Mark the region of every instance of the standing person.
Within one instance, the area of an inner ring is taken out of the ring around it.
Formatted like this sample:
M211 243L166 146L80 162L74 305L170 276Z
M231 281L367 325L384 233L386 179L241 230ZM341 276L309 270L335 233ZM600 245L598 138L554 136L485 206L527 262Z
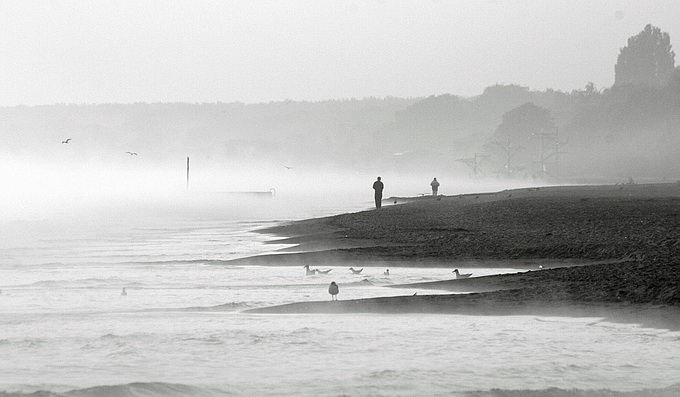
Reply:
M384 185L381 181L381 177L379 175L373 185L373 189L375 190L375 204L377 209L381 209L382 194L383 188L384 190Z
M435 177L431 183L430 184L432 188L432 194L433 196L437 196L438 192L438 188L440 185L440 184Z
M331 293L332 299L333 300L337 300L337 294L339 293L339 289L337 284L333 281L330 285L328 291L330 295Z

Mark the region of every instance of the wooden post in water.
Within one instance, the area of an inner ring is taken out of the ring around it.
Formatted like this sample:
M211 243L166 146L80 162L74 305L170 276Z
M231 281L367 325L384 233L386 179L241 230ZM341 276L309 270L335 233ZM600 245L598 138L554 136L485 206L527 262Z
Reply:
M189 188L189 157L187 157L187 191Z

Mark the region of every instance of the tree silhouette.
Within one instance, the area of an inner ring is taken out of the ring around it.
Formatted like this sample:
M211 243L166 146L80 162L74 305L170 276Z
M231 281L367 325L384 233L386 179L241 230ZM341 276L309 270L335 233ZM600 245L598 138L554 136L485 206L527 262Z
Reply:
M545 108L537 106L533 102L528 102L508 112L503 115L502 123L498 126L494 137L504 141L508 141L512 144L519 146L526 146L526 142L531 139L534 134L548 130L553 130L555 127L549 110Z
M652 87L661 87L665 85L673 74L675 54L670 43L670 36L658 28L648 24L638 35L629 38L627 46L621 49L615 68L615 85L646 85Z
M545 146L542 138L548 134L554 134L556 128L549 110L545 108L537 106L533 102L528 102L504 114L502 123L498 127L492 139L495 150L491 148L492 153L496 158L496 164L500 165L498 173L511 175L521 171L534 173L534 162L541 160ZM542 172L545 170L537 170Z

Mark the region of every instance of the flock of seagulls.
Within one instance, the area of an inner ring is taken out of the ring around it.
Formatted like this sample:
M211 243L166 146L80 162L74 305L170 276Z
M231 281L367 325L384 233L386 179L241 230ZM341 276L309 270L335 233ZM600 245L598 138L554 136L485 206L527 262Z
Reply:
M306 275L310 276L311 275L323 274L327 274L331 272L332 269L323 270L317 269L310 269L309 265L306 265L302 267L304 267L306 271Z
M337 296L339 292L339 288L336 282L334 281L330 283L328 291L331 296L331 301L337 301ZM472 277L472 273L460 273L458 269L454 269L453 272L456 276L456 279L464 279ZM319 269L310 269L308 265L303 266L306 270L306 275L314 275L319 274ZM354 269L352 266L348 269L354 274L360 274L363 270L363 268L359 269ZM383 274L384 275L389 276L389 269L386 269ZM326 274L333 269L329 269L327 272L320 272ZM414 296L418 295L416 291L413 295Z
M330 273L333 269L322 270L318 269L310 269L309 265L304 265L303 268L305 268L306 274L307 276L321 274L326 274ZM354 269L352 266L348 269L354 274L360 274L363 270L363 268L359 269ZM389 269L382 274L386 275L389 275Z
M318 269L310 269L309 265L304 265L303 267L306 271L306 275L310 276L311 275L326 274L330 273L333 269L322 270ZM460 273L458 269L454 269L452 273L454 273L457 279L461 279L470 278L473 273ZM364 268L359 269L355 269L352 267L348 268L352 273L357 275L361 273L364 269ZM383 273L383 275L388 276L390 275L389 269L386 269ZM539 266L539 269L542 269L542 266Z

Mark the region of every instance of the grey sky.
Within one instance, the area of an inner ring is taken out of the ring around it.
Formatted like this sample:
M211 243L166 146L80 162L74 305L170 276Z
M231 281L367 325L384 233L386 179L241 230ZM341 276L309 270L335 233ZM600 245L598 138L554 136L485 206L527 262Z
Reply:
M649 22L669 33L677 51L680 46L680 2L640 0L616 1L595 0L567 1L519 0L436 1L432 0L400 1L299 1L89 1L4 1L0 2L0 32L3 41L0 57L0 106L26 104L183 101L188 102L265 102L275 100L316 100L373 96L412 97L446 93L473 96L494 83L514 83L537 89L553 88L570 91L592 81L600 88L612 85L617 52Z

